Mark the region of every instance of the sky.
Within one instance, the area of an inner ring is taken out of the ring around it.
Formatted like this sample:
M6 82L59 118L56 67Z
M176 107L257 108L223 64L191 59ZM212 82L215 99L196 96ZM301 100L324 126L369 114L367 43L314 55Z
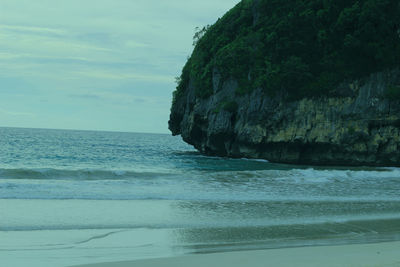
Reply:
M94 130L161 133L169 133L167 125L175 81L192 50L192 39L196 28L213 23L240 0L47 0L0 0L0 127L17 127Z

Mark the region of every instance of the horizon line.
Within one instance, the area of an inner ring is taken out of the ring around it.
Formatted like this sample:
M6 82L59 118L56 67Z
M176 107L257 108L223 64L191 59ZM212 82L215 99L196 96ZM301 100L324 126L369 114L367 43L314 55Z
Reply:
M61 128L57 128L37 127L30 127L12 126L0 126L0 128L4 128L21 129L43 130L55 130L72 131L76 131L95 132L101 132L120 133L129 133L148 134L152 134L167 135L171 135L171 133L157 132L136 132L132 131L112 130L108 130L88 129L81 129Z

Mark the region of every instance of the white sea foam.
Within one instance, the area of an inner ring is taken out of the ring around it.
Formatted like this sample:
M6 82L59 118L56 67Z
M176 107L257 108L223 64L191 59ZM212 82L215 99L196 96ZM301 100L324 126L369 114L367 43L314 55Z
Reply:
M269 161L265 159L260 159L246 158L241 158L241 160L245 160L258 162L269 163Z

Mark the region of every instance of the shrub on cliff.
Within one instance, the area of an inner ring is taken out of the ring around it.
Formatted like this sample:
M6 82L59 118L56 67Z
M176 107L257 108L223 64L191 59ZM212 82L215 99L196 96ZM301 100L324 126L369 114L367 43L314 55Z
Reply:
M175 95L179 96L188 86L189 80L193 81L197 96L205 98L212 94L212 74L216 69L222 76L222 80L232 77L240 83L237 93L246 94L256 87L262 87L267 93L272 95L283 91L291 98L311 97L325 95L336 88L338 84L344 81L362 77L372 73L399 65L400 59L400 7L399 0L340 0L336 1L316 0L243 0L220 19L212 26L203 28L201 33L197 35L194 51L183 69Z

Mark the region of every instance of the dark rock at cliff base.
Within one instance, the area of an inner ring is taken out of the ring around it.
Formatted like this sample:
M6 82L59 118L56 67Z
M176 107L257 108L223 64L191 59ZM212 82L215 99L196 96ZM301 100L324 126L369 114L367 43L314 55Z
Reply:
M361 55L341 55L347 51L343 44L352 34L365 43L364 36L355 34L360 28L340 26L338 21L343 14L354 13L350 18L361 22L366 12L376 4L391 18L389 7L394 4L398 7L398 1L348 1L327 4L322 1L309 1L309 6L294 9L301 1L281 1L289 3L286 10L283 3L276 12L267 6L275 4L280 1L259 0L241 2L214 25L204 29L204 36L199 39L192 55L183 69L171 109L169 128L174 135L181 135L184 140L205 154L232 157L262 158L273 162L324 165L347 165L400 166L400 43L398 18L394 17L392 29L384 34L390 39L384 42L391 47L377 47L367 50L362 43L352 43L363 51ZM308 30L310 35L300 39L289 30L281 32L268 17L279 17L289 27L296 22L284 20L288 17L302 17L307 10L308 19L295 20L306 28L312 24L315 30ZM278 33L290 45L292 38L307 45L310 41L310 48L321 60L309 59L309 51L303 51L294 44L288 48L276 48L280 41L273 42L265 36ZM326 40L332 37L343 38L335 44L312 44L325 28ZM328 17L323 25L313 21L313 16L318 17L323 13ZM386 29L378 17L374 22L376 28ZM238 64L234 69L223 64ZM371 64L367 68L361 64Z

